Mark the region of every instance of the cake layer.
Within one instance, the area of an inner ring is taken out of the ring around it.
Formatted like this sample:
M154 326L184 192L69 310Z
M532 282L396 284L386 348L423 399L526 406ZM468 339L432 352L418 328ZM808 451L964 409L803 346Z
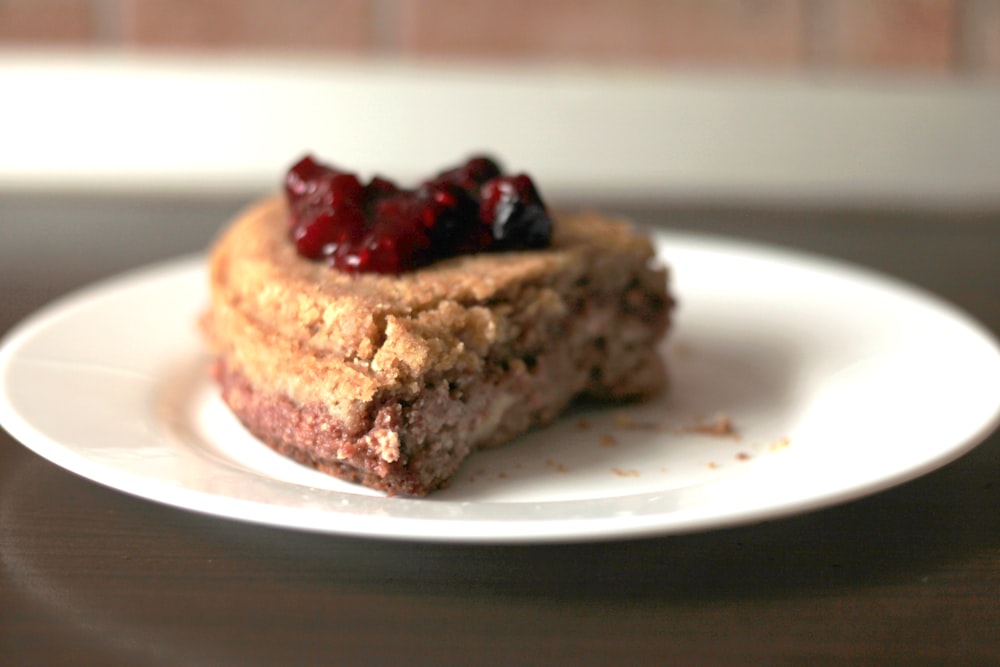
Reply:
M349 275L299 257L287 240L287 213L282 199L273 197L249 209L218 241L211 258L212 306L205 320L205 330L218 359L217 372L225 399L249 430L280 452L327 472L393 493L423 495L447 482L465 457L478 447L499 444L530 428L552 421L574 397L584 394L616 399L647 396L662 389L666 378L656 347L668 325L671 301L665 290L666 270L656 263L651 244L626 224L591 214L558 217L551 249L457 257L400 276Z

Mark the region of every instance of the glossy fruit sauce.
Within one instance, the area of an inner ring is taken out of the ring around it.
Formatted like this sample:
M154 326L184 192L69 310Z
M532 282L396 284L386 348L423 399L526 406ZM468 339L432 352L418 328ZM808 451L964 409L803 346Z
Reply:
M335 268L352 273L369 272L395 274L410 271L442 259L463 254L547 247L551 241L552 219L532 180L525 174L506 175L492 158L477 156L424 182L414 189L404 189L378 175L363 185L357 175L319 162L308 154L291 167L284 180L290 212L290 235L300 255L313 260L323 260Z

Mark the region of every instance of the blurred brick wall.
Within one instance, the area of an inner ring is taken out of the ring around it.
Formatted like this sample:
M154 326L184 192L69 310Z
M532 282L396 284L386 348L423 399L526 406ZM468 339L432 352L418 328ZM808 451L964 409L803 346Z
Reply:
M0 47L56 47L149 50L321 54L470 61L543 62L779 70L879 71L1000 76L1000 0L0 0Z

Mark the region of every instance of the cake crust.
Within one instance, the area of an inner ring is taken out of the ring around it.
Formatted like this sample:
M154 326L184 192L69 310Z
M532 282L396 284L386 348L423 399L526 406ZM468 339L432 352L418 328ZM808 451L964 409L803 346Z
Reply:
M498 444L532 427L550 422L578 394L620 399L648 396L664 388L665 374L656 347L668 326L672 301L666 290L666 270L656 262L652 244L627 224L590 213L556 217L551 249L458 256L402 275L347 274L298 256L288 238L288 212L283 198L275 196L249 207L217 241L210 258L211 305L203 327L216 358L216 373L226 401L252 433L283 454L340 477L394 493L423 495L443 485L474 448Z

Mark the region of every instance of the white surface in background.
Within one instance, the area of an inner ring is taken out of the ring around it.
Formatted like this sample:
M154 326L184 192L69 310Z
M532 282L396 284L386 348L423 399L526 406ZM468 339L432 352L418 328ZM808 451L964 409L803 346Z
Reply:
M551 193L566 195L767 199L845 199L895 203L996 204L1000 197L1000 86L946 81L720 77L619 70L467 68L383 63L230 59L158 58L117 55L18 54L0 52L0 190L79 188L108 190L273 189L285 167L307 149L346 167L380 171L407 180L482 149L497 153L510 168L531 170Z

